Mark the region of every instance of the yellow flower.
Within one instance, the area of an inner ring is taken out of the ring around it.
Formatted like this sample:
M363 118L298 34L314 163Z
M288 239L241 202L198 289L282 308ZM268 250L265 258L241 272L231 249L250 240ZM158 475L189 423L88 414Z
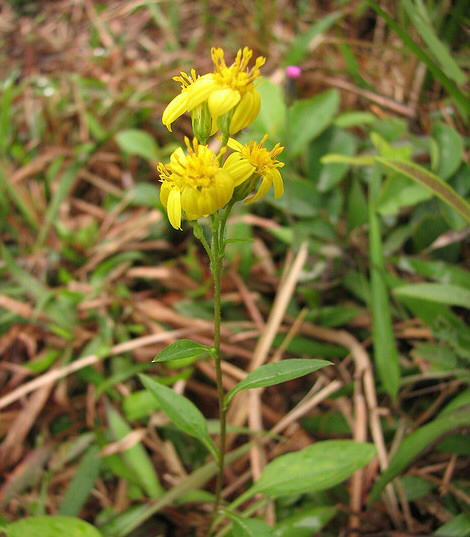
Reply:
M275 159L284 149L278 142L270 152L263 145L267 138L267 133L258 145L253 139L248 145L243 145L234 139L230 138L228 142L228 146L235 151L229 155L224 164L224 169L233 174L237 172L237 178L235 181L235 186L239 185L251 176L262 179L261 185L255 195L244 202L250 203L261 199L268 191L273 184L274 188L274 195L276 199L280 198L284 192L283 180L278 168L283 167L285 164Z
M255 80L260 76L260 68L267 60L263 57L258 57L253 68L248 71L248 65L254 52L246 47L239 50L233 64L227 67L225 62L223 49L217 48L211 48L211 54L214 65L214 72L198 77L193 70L190 77L184 73L174 79L180 82L182 86L182 92L170 102L163 114L162 121L171 131L171 123L187 111L191 112L199 106L207 103L210 114L214 121L228 112L233 111L229 129L231 135L251 124L258 114L260 107L260 96L255 86Z
M181 93L174 98L165 109L162 116L162 122L168 129L171 133L171 123L188 110L187 104L189 93L188 91L197 79L196 71L192 69L189 76L186 72L180 72L180 76L173 77L173 80L181 83Z
M183 211L187 220L195 220L201 217L210 215L226 205L232 197L235 183L241 177L241 172L235 170L233 175L219 165L219 157L207 145L200 145L195 138L192 145L186 137L187 154L180 146L171 154L169 164L158 163L158 170L161 182L160 199L167 212L170 223L175 229L181 229L181 221Z

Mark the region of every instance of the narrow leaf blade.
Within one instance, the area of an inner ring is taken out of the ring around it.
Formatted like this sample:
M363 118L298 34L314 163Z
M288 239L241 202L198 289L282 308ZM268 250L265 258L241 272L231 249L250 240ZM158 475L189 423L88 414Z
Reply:
M91 446L82 460L64 496L58 511L59 515L72 516L78 516L81 510L87 501L99 475L101 466L101 459L99 456L99 448L96 446Z
M411 285L406 285L396 288L393 292L398 298L402 297L423 299L432 302L436 302L453 306L459 306L470 310L470 291L460 286L450 284L430 283L416 283Z
M207 346L188 339L182 339L168 346L157 355L152 361L155 362L164 362L177 359L194 357L204 352L210 353L210 348Z
M95 527L81 519L71 517L46 515L37 517L25 518L8 525L5 530L7 537L23 537L27 536L42 537L101 537L102 535Z
M251 372L246 377L227 393L224 405L226 409L233 397L239 392L243 390L262 387L271 386L303 376L326 366L331 365L329 361L314 359L289 359L278 362L266 364Z
M447 433L461 427L468 426L470 421L468 407L462 409L438 418L416 430L403 440L400 445L385 471L381 476L372 489L369 503L372 504L378 497L383 488L416 458L419 454L428 449L431 444Z
M423 185L429 189L437 196L456 211L464 218L466 222L470 224L470 204L462 197L450 186L438 177L422 167L411 162L407 162L391 159L376 157L376 161L384 168L388 171L398 172Z
M233 520L233 537L271 537L273 529L261 520L244 517L229 511L225 511L226 515Z
M375 447L371 444L355 442L351 440L330 440L316 443L300 451L279 456L266 466L260 478L250 490L250 496L261 492L273 498L296 494L326 490L340 483L369 462L375 454Z
M149 498L156 498L162 496L164 490L159 481L152 462L142 444L139 442L123 452L123 458L132 474L137 477L137 481L145 491ZM132 429L116 410L109 404L106 410L109 426L115 439L119 441L132 432Z
M145 375L139 375L143 384L153 395L159 403L161 408L177 428L201 441L213 456L214 458L218 459L218 451L209 435L207 423L203 415L191 401L167 387L160 384L151 378Z

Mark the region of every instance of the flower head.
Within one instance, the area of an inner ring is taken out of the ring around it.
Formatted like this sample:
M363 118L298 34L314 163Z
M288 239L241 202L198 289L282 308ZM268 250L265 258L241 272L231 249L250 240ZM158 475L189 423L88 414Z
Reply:
M231 135L249 125L257 116L260 108L260 97L255 85L255 81L260 75L260 68L267 60L263 57L258 57L253 67L249 70L248 65L254 52L246 47L242 50L238 50L234 63L227 67L224 57L224 51L220 48L211 48L211 54L214 65L214 72L198 77L192 69L191 77L182 72L180 77L173 77L182 84L182 93L173 99L163 113L162 121L171 131L171 123L187 111L191 112L206 102L210 115L214 121L229 112L233 113L230 122L229 130Z
M186 72L180 72L180 75L172 78L181 84L181 93L174 98L168 105L164 111L162 117L162 122L168 129L171 133L171 123L188 110L187 102L189 94L189 90L197 79L198 77L195 70L192 69L189 76Z
M276 199L280 198L284 192L283 180L278 168L283 167L284 163L277 160L277 157L284 149L278 142L270 152L263 146L267 138L267 133L259 144L252 139L248 145L243 145L234 139L230 138L228 142L228 146L235 151L229 155L224 164L224 169L233 174L238 169L238 177L235 181L235 186L239 185L251 176L262 179L261 184L256 194L244 202L248 203L256 201L262 198L268 191L273 184L274 190L274 195Z
M219 165L219 157L208 146L199 144L195 138L192 144L185 138L187 149L186 154L180 146L170 155L170 163L166 165L160 162L157 168L161 182L160 199L167 212L169 220L172 226L177 229L181 229L181 220L183 211L187 220L194 220L214 213L219 209L225 206L232 197L235 181L240 172L233 176L226 170Z

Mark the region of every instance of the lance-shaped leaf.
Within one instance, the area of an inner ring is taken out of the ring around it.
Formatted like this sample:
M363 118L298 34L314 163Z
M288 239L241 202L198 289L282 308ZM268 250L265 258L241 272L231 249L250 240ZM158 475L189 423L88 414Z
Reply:
M171 344L159 353L152 361L155 362L162 362L184 358L191 358L205 352L210 353L210 348L207 346L188 339L182 339Z
M233 397L239 392L246 389L256 388L270 386L300 377L331 364L329 361L314 359L289 359L283 361L266 364L251 372L239 383L226 394L224 402L224 408L227 409Z
M258 519L247 518L226 510L225 514L233 520L233 537L272 537L272 528L263 521Z
M7 525L5 530L7 537L24 537L28 536L41 537L60 537L64 536L71 537L101 537L102 535L94 526L80 519L72 517L47 515L37 517L25 518Z
M419 428L406 437L401 443L386 469L374 486L370 494L369 504L371 504L377 499L383 488L413 461L417 457L423 452L427 450L439 439L446 434L462 427L467 427L470 423L468 406L441 416Z
M168 416L174 425L184 432L198 439L209 451L216 460L218 459L218 452L216 447L209 435L207 423L204 417L194 404L185 397L177 393L173 390L157 382L151 378L145 375L139 375L143 384L153 395L158 401L163 412Z
M375 446L367 443L361 443L350 440L330 440L316 443L300 451L281 455L268 464L263 471L258 481L230 505L231 510L256 494L265 494L272 498L320 491L328 489L342 482L349 477L356 471L370 462L376 452Z
M424 168L414 163L385 158L376 157L376 161L384 168L388 171L397 172L425 186L462 216L468 224L470 222L470 204L461 196L448 184L438 177Z
M459 306L465 308L470 309L470 291L460 286L450 284L430 283L413 283L415 284L401 286L393 290L394 295L398 297L406 297L419 299L446 304L452 306Z

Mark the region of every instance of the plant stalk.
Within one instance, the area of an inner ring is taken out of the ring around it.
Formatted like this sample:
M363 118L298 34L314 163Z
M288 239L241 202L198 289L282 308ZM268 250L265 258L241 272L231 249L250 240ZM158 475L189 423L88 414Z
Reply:
M226 444L226 412L224 408L224 398L225 396L222 379L222 373L220 343L221 315L221 282L223 255L223 236L221 236L221 228L219 214L215 213L212 222L212 267L214 291L214 358L216 373L216 379L219 409L219 422L220 426L219 447L219 457L217 463L217 472L215 496L213 513L208 534L210 535L212 527L220 505L224 473L224 463Z

